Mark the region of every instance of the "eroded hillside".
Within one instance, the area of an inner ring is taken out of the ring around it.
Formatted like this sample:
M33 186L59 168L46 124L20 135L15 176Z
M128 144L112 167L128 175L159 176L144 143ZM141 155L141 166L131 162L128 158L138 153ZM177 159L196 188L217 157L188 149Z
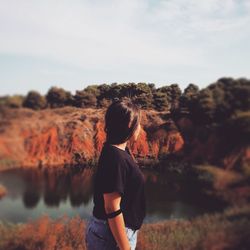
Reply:
M65 108L49 109L38 111L33 111L29 109L8 109L3 111L1 115L0 134L0 156L2 168L8 165L23 166L37 166L46 165L53 166L90 161L98 158L102 145L105 140L104 123L104 109L82 109L70 107ZM131 148L133 152L137 157L157 159L160 154L169 153L174 153L180 151L184 145L184 141L178 129L168 131L166 128L167 124L165 120L161 118L162 113L152 110L142 111L142 128L140 136L136 142L131 142Z
M66 164L89 163L97 160L101 150L103 142L105 141L104 122L105 109L63 107L65 108L49 109L34 111L26 108L16 109L5 109L1 110L0 131L0 165L1 169L12 167L63 166ZM196 163L200 164L205 163L209 163L220 166L225 169L233 169L237 170L240 167L249 165L250 159L250 147L241 143L237 144L228 142L228 135L223 134L223 128L213 127L198 126L186 115L173 118L169 113L152 110L142 110L142 129L137 141L130 143L132 151L137 158L146 161L156 161L160 158L171 159L172 155L184 162Z

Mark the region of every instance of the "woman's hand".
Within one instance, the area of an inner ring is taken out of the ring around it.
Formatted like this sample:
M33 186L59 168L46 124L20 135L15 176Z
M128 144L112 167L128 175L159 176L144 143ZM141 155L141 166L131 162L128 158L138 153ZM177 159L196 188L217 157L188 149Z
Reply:
M131 250L131 249L127 235L125 229L125 225L123 215L121 212L120 214L112 218L108 218L108 222L113 235L119 247L119 249L124 250ZM103 194L104 198L104 205L106 213L110 213L116 211L120 208L121 196L119 192L114 192L112 193L105 193Z

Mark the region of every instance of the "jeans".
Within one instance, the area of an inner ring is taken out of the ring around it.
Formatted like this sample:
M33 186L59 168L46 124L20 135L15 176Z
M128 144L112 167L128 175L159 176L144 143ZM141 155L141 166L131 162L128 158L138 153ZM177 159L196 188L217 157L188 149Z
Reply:
M87 249L88 250L115 250L119 249L118 245L114 237L110 228L107 220L103 220L99 219L92 215L86 227L85 237L85 241ZM138 230L134 230L130 228L125 226L125 230L132 250L135 250L136 247Z

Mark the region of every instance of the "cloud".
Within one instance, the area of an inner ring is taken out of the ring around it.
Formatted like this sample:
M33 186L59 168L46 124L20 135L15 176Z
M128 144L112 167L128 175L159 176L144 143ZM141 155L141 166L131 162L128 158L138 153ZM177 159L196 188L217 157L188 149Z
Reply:
M105 70L110 72L126 70L133 68L142 74L143 71L152 70L152 74L163 74L164 70L170 69L172 74L178 74L177 68L182 69L182 67L189 68L205 69L210 67L212 61L216 60L218 51L226 55L225 60L229 60L226 50L245 44L249 41L250 6L248 0L199 0L161 0L157 1L149 0L102 0L83 1L77 0L72 1L66 0L58 1L54 0L34 1L2 0L0 11L0 53L5 54L35 57L54 61L73 66L77 68L98 73ZM223 73L232 70L228 68L221 68ZM167 76L161 75L154 79L162 79ZM245 52L250 52L249 46L245 47ZM231 57L238 57L233 53ZM125 79L121 74L121 80ZM172 67L176 67L174 72Z

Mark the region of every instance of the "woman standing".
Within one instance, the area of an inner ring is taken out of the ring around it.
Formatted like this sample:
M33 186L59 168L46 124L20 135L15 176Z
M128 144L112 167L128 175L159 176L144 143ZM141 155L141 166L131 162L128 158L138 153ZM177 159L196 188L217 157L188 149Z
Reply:
M140 123L141 115L139 107L133 103L130 98L126 97L121 100L114 101L108 108L105 115L105 124L106 140L103 146L98 162L97 170L94 177L94 206L92 215L88 223L85 234L85 239L86 245L88 250L115 249L127 250L130 249L135 249L137 241L137 234L143 222L146 212L145 192L144 187L145 182L144 177L128 145L129 140L137 140L141 127Z

